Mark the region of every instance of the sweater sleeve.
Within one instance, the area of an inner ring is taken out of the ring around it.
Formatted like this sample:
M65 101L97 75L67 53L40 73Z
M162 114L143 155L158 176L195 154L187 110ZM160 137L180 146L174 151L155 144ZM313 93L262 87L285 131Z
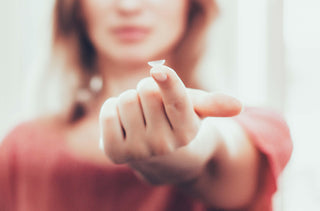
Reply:
M15 210L13 200L16 195L15 190L17 179L18 174L17 169L18 169L16 160L17 156L16 142L22 134L24 126L19 126L14 129L1 141L0 150L0 210L6 211L9 210Z
M287 125L281 116L281 115L269 110L261 108L246 108L242 113L235 118L237 122L241 125L248 135L250 139L261 154L262 160L261 164L259 185L256 199L252 209L250 210L261 210L266 211L272 210L272 198L277 189L277 182L278 178L288 162L290 158L293 148L290 133Z
M19 206L17 202L19 197L19 191L21 191L21 185L20 187L21 177L21 161L30 159L30 154L26 153L26 148L31 147L36 148L37 143L35 141L39 139L39 141L43 140L38 138L46 134L45 127L36 122L24 122L18 125L10 132L5 136L0 145L0 210L2 211L17 210ZM30 146L30 141L34 144Z

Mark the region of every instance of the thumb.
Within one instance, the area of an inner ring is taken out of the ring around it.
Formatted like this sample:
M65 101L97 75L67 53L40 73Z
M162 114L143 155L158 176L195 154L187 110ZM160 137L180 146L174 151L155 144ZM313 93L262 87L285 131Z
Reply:
M242 108L242 103L237 99L231 96L221 93L212 93L200 90L187 88L187 91L191 99L195 111L201 118L210 117L231 117L237 115L241 112Z
M233 97L222 93L212 93L196 89L192 89L188 88L187 93L190 97L193 108L197 115L202 118L209 117L229 117L234 116L240 113L242 109L242 105L240 101ZM161 89L165 104L171 104L169 102L174 105L176 100L177 96L181 96L185 87L181 80L176 73L172 69L168 67L163 65L163 60L159 61L156 61L156 64L149 64L154 67L151 70L151 75L155 80Z

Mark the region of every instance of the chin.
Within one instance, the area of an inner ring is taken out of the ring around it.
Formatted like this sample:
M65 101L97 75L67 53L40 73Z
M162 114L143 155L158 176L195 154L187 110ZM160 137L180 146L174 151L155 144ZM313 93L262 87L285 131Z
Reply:
M124 47L122 46L118 46L112 47L113 51L108 50L107 54L109 58L117 63L122 63L128 65L136 65L134 66L140 65L147 64L147 62L156 60L165 59L166 59L164 55L166 55L164 49L159 49L159 47L148 44L149 45L138 45L129 47L129 46Z
M116 56L114 56L115 60L118 62L124 63L132 65L140 65L144 63L147 64L147 62L154 60L156 60L157 56L150 54L143 53L139 53L137 50L135 53L129 52L131 53L124 53L124 52Z

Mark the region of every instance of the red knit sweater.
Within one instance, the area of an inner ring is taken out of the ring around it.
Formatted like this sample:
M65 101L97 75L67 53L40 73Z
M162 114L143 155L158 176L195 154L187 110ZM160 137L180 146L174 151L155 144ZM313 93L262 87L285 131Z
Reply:
M73 210L82 211L93 210L97 211L102 210L119 211L123 210L156 211L173 210L177 211L202 210L206 209L202 203L186 195L177 188L168 186L150 186L140 181L126 165L112 165L104 166L80 160L75 157L66 150L65 143L62 135L36 122L37 123L24 123L14 129L4 140L0 148L0 211L56 211ZM244 128L255 145L264 156L258 191L255 199L248 210L261 211L272 211L272 197L277 188L277 179L290 157L292 150L292 144L289 131L284 121L276 114L262 109L253 108L245 110L241 115L234 117Z

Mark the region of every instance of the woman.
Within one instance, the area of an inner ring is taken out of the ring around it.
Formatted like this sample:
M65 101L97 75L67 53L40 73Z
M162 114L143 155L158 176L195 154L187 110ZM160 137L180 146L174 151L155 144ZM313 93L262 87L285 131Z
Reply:
M158 0L56 0L54 13L53 62L63 64L63 71L70 71L78 79L69 93L74 93L60 114L21 124L6 137L0 152L0 210L201 210L208 208L215 210L271 210L271 198L276 189L276 179L288 161L291 153L291 142L287 127L277 114L258 108L245 109L239 116L231 118L213 118L236 116L241 110L241 104L234 98L221 94L211 94L201 90L200 84L194 75L194 71L203 49L203 39L208 26L217 13L216 3L211 0L184 0L180 1ZM172 68L162 65L155 65L150 72L146 62L163 58L167 60L166 64ZM100 138L102 145L102 150L97 146ZM97 77L101 79L102 84L97 83Z

